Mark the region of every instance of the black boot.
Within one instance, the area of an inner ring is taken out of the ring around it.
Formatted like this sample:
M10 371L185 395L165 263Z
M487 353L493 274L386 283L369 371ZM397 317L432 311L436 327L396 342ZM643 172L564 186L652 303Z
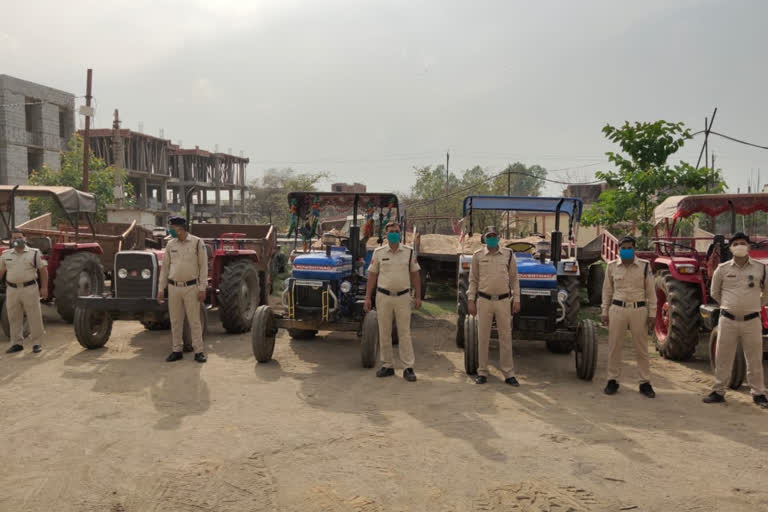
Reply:
M722 403L726 402L724 396L716 392L712 392L707 396L702 399L703 402L708 404L717 403Z
M619 385L616 380L612 379L610 380L609 380L604 390L604 393L608 395L612 395L616 394L619 388Z
M656 394L651 385L649 382L645 382L639 385L639 392L645 396L649 398L655 398Z
M403 373L403 377L406 381L411 382L415 382L417 379L413 369L411 368L406 368Z
M199 363L203 363L207 362L207 357L205 353L203 352L199 352L194 355L194 359Z
M753 397L753 402L763 408L767 408L768 410L768 397L767 399L765 394L761 395L757 395Z
M166 359L167 362L174 362L183 359L183 353L181 352L171 352L171 353Z
M34 353L38 353L41 352L42 348L41 345L37 344L33 346L33 351Z
M385 377L394 376L395 372L393 368L381 367L376 373L376 377L382 378Z
M23 346L19 344L15 344L6 350L6 353L13 353L18 352L23 350Z
M474 378L474 382L477 384L485 384L487 381L487 377L483 375L476 375Z
M505 381L506 384L516 387L519 387L520 384L514 376L508 378L506 378Z

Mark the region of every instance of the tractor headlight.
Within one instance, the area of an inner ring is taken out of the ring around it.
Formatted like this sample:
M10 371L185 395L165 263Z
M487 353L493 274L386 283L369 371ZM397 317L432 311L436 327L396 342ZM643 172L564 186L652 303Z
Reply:
M128 274L127 269L123 268L120 268L118 271L118 276L120 279L124 279L127 278Z
M141 273L141 277L144 279L150 279L152 275L152 273L150 269L144 268Z
M563 267L564 272L570 272L568 273L576 272L578 269L577 263L574 261L568 261L564 262Z
M695 265L691 264L680 264L676 266L676 268L680 274L694 274L696 273L696 269Z
M340 285L340 289L342 293L346 293L345 294L350 292L352 288L352 284L348 281L343 281Z

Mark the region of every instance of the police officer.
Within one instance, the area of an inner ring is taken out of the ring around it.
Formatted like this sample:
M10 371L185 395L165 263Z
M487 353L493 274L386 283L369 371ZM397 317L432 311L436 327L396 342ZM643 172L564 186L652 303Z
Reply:
M744 352L747 369L747 379L751 388L754 403L764 408L768 408L768 399L766 398L762 364L763 354L762 325L760 314L762 307L768 304L768 282L765 265L749 257L749 237L745 234L740 232L733 235L729 245L733 257L730 261L720 264L712 276L711 295L720 305L719 332L715 357L715 383L710 394L702 400L706 403L721 403L725 401L726 383L731 373L735 355L740 339Z
M6 352L11 353L22 351L24 339L23 327L24 315L26 314L30 330L29 340L33 342L33 352L38 353L43 349L38 341L44 332L40 304L41 298L48 299L48 281L47 262L42 258L39 250L26 245L26 238L21 231L14 229L11 234L11 248L3 252L0 256L0 279L6 275L6 306L10 329L10 341L11 345ZM40 288L37 282L38 272L40 276Z
M205 363L207 359L204 350L200 312L200 305L205 299L208 275L207 252L203 241L188 232L186 220L180 217L170 217L169 222L171 239L165 248L157 298L158 302L163 302L165 287L169 289L168 306L172 332L172 351L166 360L171 362L183 359L183 331L185 315L190 327L192 346L195 353L194 358L198 363Z
M386 377L394 375L393 361L392 330L393 317L395 319L399 340L399 352L400 358L406 367L402 375L406 381L413 382L417 380L413 369L415 358L410 330L411 312L411 289L414 290L414 307L418 310L421 306L420 280L419 275L420 267L417 262L412 248L401 244L401 229L397 222L391 221L386 224L387 243L374 251L368 271L368 278L364 308L367 313L372 308L372 294L376 289L376 308L378 316L379 341L382 366L376 373L376 377Z
M656 309L656 298L654 281L649 262L635 257L636 240L631 236L625 236L620 241L620 257L608 263L604 280L601 324L609 327L608 381L604 391L609 395L615 394L619 388L618 380L622 369L622 352L627 328L631 333L640 378L639 392L649 398L655 398L655 393L650 382L650 375L648 345L648 336L654 324Z
M509 249L499 247L499 239L498 230L493 226L489 226L485 233L485 248L480 249L473 254L470 271L468 296L468 311L470 315L476 315L478 322L478 367L475 382L479 384L487 383L489 345L492 323L495 316L500 348L500 367L505 379L505 383L514 386L520 386L514 375L514 367L511 336L512 314L520 311L521 292L514 253Z

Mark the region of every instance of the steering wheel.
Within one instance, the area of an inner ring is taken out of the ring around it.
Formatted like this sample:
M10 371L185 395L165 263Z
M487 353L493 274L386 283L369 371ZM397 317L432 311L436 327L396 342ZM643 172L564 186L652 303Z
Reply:
M513 252L529 252L534 249L535 249L535 245L528 242L513 242L506 245L506 248L513 250Z

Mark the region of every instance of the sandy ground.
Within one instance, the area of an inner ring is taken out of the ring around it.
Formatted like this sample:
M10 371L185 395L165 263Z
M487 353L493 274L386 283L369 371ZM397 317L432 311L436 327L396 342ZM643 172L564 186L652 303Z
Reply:
M167 332L145 332L138 323L117 322L107 349L85 352L77 343L70 328L48 311L45 352L0 355L0 411L3 431L0 458L0 511L458 511L468 510L553 511L768 511L768 414L751 405L746 391L730 394L727 406L706 406L699 400L711 381L707 361L678 364L652 358L657 399L648 400L637 393L632 362L628 362L621 391L615 398L602 395L605 366L604 344L596 380L589 384L576 379L572 357L550 355L540 342L517 342L515 349L521 388L504 386L496 372L485 387L475 385L462 373L463 355L454 347L452 319L415 320L418 383L407 383L401 378L376 379L372 370L361 369L355 335L330 335L309 341L291 341L284 332L278 339L274 362L258 366L252 357L249 335L229 336L213 321L208 337L209 363L200 366L189 357L172 365L162 361L170 348Z

